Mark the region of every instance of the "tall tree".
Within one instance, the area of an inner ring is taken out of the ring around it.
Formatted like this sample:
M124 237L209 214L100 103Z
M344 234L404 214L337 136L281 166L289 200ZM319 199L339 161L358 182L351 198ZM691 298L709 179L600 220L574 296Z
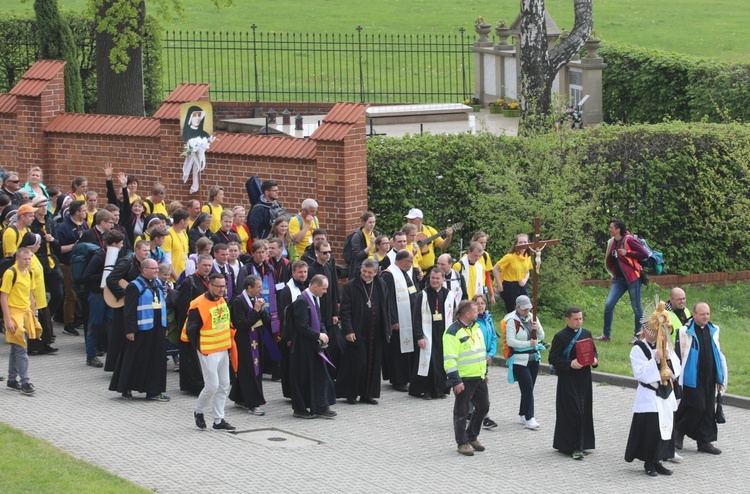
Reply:
M59 10L57 0L35 0L34 7L37 24L37 34L41 58L45 59L64 60L66 64L64 70L65 94L65 106L67 112L80 113L84 112L84 101L78 52L70 26L63 22Z
M545 0L521 0L521 34L520 38L521 54L521 78L522 84L520 132L527 134L549 126L544 117L550 114L552 98L551 92L554 79L559 70L579 51L592 32L593 26L592 5L594 0L574 0L575 21L571 34L552 49L548 50L547 34L545 20Z
M107 114L143 116L145 112L143 74L143 49L142 42L146 9L145 0L91 0L94 11L97 35L96 46L98 93L97 112ZM184 11L182 0L156 0L159 17L168 18L174 15L182 16ZM210 0L217 8L233 5L233 0Z

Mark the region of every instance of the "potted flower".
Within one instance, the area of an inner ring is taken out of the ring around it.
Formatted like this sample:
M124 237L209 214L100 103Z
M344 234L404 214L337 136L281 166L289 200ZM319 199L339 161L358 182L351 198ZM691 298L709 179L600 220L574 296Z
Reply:
M482 105L482 103L480 99L476 97L472 97L474 98L468 98L463 101L463 104L467 105L472 107L474 112L477 112L481 111Z
M507 40L511 33L510 29L507 24L506 20L502 19L497 21L495 28L495 33L498 38L498 42L495 46L504 49L510 46Z
M483 16L478 16L475 20L475 31L480 37L476 42L489 42L489 38L487 36L492 29L492 25L486 22Z
M504 99L500 98L493 101L489 103L488 107L491 114L501 114L506 103Z
M506 117L511 117L515 118L520 116L520 104L516 101L507 101L503 110L503 115Z
M570 106L557 113L556 127L561 127L569 124L571 129L582 128L582 115L579 107L576 105L574 106Z

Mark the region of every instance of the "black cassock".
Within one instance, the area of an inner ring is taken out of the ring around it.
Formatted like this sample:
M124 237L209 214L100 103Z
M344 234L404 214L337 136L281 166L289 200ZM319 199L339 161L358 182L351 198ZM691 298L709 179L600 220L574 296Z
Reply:
M300 296L293 303L293 310L294 326L291 332L290 369L290 387L293 410L298 413L304 413L309 410L313 415L326 410L336 401L334 384L328 372L327 363L318 353L320 348L318 341L319 333L312 329L309 305L305 297ZM325 333L325 327L321 322L321 332ZM319 322L321 316L317 314Z
M417 293L413 314L413 326L415 343L424 337L424 330L422 326L422 306L424 297L427 296L431 314L435 314L436 306L442 318L441 322L432 320L431 347L431 353L428 376L418 376L419 364L419 348L415 346L415 353L409 390L409 395L416 396L429 395L434 398L440 398L449 393L450 389L444 367L444 359L442 338L446 327L445 304L446 295L450 292L444 287L437 291L427 285L424 291Z
M238 359L238 367L228 398L233 401L248 408L254 408L265 404L262 386L262 374L261 363L257 362L259 371L256 376L252 344L254 342L256 346L256 352L259 358L262 343L260 327L253 327L259 321L270 326L270 314L264 310L258 312L248 306L245 296L241 294L234 299L231 305L231 319L236 332L234 337L237 349Z
M196 349L188 342L179 341L180 368L180 390L188 392L192 394L198 395L203 388L204 384L202 372ZM181 330L187 318L187 313L191 302L196 298L208 292L208 280L201 277L196 273L185 278L178 288L179 295L176 310L176 315L180 330Z
M383 345L387 343L391 336L388 312L386 301L386 290L384 282L376 277L367 285L358 277L345 283L342 291L340 315L343 336L354 333L356 337L356 342L345 341L344 351L340 365L337 371L336 392L338 398L354 399L358 396L366 400L380 397L380 381L382 353Z
M281 329L282 338L279 343L279 346L282 357L281 364L281 377L282 393L285 398L291 398L290 377L290 346L291 340L284 337L286 334L284 328L287 323L284 318L285 309L293 303L291 290L288 286L284 286L284 288L278 291L276 296L279 319L282 330ZM294 282L301 292L305 290L307 286L306 282L299 283L295 281Z
M417 348L415 343L415 352L401 353L400 333L394 331L393 336L383 350L383 379L388 379L393 386L407 385L410 381L413 364ZM394 275L389 271L383 271L380 276L385 283L388 300L388 311L391 325L399 323L398 311ZM394 264L393 268L396 272L395 276L403 276L408 287L416 286L413 279ZM409 293L410 305L410 316L414 309L417 292ZM414 337L412 341L416 342L418 338Z
M566 453L583 450L590 450L595 448L595 439L592 406L592 388L591 365L575 371L570 365L572 360L576 359L575 344L572 348L568 360L563 354L574 337L577 331L567 327L554 336L549 356L549 363L555 366L558 378L556 397L556 419L553 448ZM583 329L579 340L592 337L590 331Z
M166 350L165 346L166 338L166 328L161 325L161 311L166 311L166 306L159 309L154 309L154 321L153 328L149 330L139 330L137 326L137 310L140 295L138 285L132 283L125 289L124 322L124 334L134 333L134 341L125 339L110 382L109 390L124 393L132 390L145 393L149 396L155 396L166 391ZM151 284L149 289L154 293L154 300L160 300L155 292L162 289Z

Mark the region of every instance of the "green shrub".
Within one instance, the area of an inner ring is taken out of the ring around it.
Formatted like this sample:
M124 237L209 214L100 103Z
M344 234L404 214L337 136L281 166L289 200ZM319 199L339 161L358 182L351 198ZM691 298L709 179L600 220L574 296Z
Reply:
M531 233L535 215L541 218L542 239L558 238L561 242L544 250L541 288L545 303L561 311L568 302L566 292L583 278L606 278L603 252L608 239L607 226L612 218L621 218L632 232L644 236L656 250L663 252L668 272L680 274L750 269L750 213L748 156L750 152L750 129L741 125L667 123L624 127L605 125L581 132L566 132L528 137L510 137L489 135L417 135L400 138L379 137L368 140L368 188L370 208L378 214L378 229L389 234L404 224L404 214L412 207L423 209L426 223L439 229L460 220L465 226L449 248L454 257L465 251L472 234L481 229L489 234L488 250L495 261L507 251L516 233Z

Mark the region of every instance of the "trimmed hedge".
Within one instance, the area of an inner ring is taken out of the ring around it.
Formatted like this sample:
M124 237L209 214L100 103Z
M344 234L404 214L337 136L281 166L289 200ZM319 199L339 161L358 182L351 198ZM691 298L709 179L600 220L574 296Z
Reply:
M18 81L23 74L36 60L40 59L37 36L36 20L6 12L0 12L0 92L8 92ZM70 26L78 52L84 100L84 109L86 113L95 113L97 99L95 45L96 35L91 15L74 12L63 12L62 16L65 23ZM147 16L145 25L143 62L146 110L151 115L161 104L163 98L162 87L162 52L163 28L158 19L152 16Z
M489 135L415 135L402 138L372 137L368 142L368 191L370 208L378 214L378 229L389 234L404 224L404 214L412 207L423 209L426 223L440 229L459 220L466 224L449 249L456 256L461 248L466 251L471 235L480 229L489 233L488 250L496 261L511 245L515 233L531 233L534 215L542 217L542 239L557 238L561 243L544 251L542 292L547 305L563 310L565 290L585 278L607 278L603 260L610 219L623 219L631 232L644 236L656 250L663 252L668 272L680 274L750 269L750 200L747 192L750 188L750 129L742 125L672 123L624 127L604 125L580 132L566 132L530 137L510 137Z
M734 64L692 57L660 50L646 49L630 45L607 42L597 53L604 58L607 65L603 72L603 99L605 121L609 123L656 123L667 120L700 121L727 123L734 121L745 122L750 120L750 64Z

